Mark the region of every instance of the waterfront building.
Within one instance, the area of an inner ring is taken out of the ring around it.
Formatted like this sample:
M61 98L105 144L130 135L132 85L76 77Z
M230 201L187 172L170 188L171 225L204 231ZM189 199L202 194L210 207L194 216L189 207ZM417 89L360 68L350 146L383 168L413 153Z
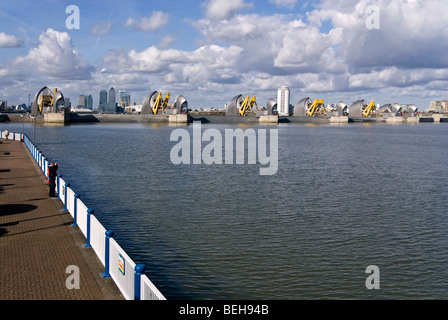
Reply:
M282 86L278 89L277 100L277 106L278 114L281 116L287 116L289 115L290 101L290 91L288 87L286 86Z

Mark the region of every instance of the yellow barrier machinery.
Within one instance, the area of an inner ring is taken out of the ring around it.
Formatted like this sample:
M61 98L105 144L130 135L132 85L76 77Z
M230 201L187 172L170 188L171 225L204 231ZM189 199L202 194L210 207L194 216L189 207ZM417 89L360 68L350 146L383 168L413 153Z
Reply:
M319 99L315 99L313 103L309 107L307 111L307 115L311 117L317 115L318 113L326 115L326 110L324 104L323 99L317 100Z
M160 92L159 91L156 97L155 101L152 107L152 110L153 114L157 114L158 113L158 109L159 109L161 97L162 93Z
M42 114L43 108L46 107L51 107L53 104L53 99L57 91L57 88L55 88L53 94L42 94L40 97L40 101L38 107L39 114Z
M241 116L244 116L246 113L251 112L254 106L259 110L261 110L261 108L257 105L256 101L256 97L254 95L251 100L250 97L251 96L247 96L241 105L239 109L239 112Z
M162 110L164 113L167 107L171 107L173 106L169 105L170 93L168 93L166 94L164 99L162 101L162 94L163 93L159 92L158 93L151 108L154 115L158 114L159 110Z
M185 97L181 95L177 97L177 98L173 106L170 102L170 96L171 98L170 92L166 93L165 97L163 98L162 92L154 91L144 99L142 106L141 113L144 114L152 114L156 115L161 114L170 114L176 111L169 111L166 109L177 109L179 114L184 113L184 114L188 113L188 103Z
M354 119L355 118L361 118L372 117L376 116L376 110L375 103L376 102L372 101L368 104L365 100L361 99L352 103L348 109L348 111L350 118Z
M56 88L53 90L45 86L40 89L35 95L32 103L31 110L32 115L42 115L45 113L56 113L60 111L65 108L65 100L63 95L61 91Z
M172 108L171 107L173 106L169 105L170 93L168 92L165 97L162 103L162 107L161 108L164 113L166 109L168 107Z
M43 108L46 106L51 106L52 98L52 96L50 95L42 95L41 98L41 100L38 107L39 114L42 114Z
M368 117L375 109L375 102L373 101L371 101L369 105L363 109L365 110L362 111L362 115L366 117Z

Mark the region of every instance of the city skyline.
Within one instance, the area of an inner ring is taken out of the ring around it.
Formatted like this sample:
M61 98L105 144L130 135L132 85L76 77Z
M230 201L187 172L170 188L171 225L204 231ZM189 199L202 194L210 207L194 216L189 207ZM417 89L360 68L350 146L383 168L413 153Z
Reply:
M441 0L387 1L383 0L315 1L279 0L251 1L247 0L145 1L20 1L0 3L0 99L12 104L26 103L43 86L56 87L72 101L77 101L79 95L92 95L95 107L100 98L101 89L125 90L135 101L142 100L154 90L171 93L171 97L183 94L193 108L214 106L220 108L237 94L256 96L258 105L264 106L269 98L276 98L278 87L288 86L290 90L290 103L294 104L304 97L323 98L326 104L336 103L340 100L349 103L360 99L373 100L380 104L390 103L415 104L422 110L428 108L431 100L445 100L448 84L448 32L448 24L444 14L448 8L448 3ZM79 9L79 29L70 25L76 12L69 10L72 5Z

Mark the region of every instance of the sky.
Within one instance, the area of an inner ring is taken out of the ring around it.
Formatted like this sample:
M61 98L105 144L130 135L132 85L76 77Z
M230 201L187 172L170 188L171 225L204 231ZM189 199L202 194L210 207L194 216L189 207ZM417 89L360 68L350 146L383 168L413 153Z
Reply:
M186 96L190 108L222 107L236 95L256 96L258 105L265 106L268 99L276 99L277 89L284 84L290 88L292 105L305 97L324 99L325 105L343 101L347 103L362 99L382 105L388 103L416 104L420 110L428 109L430 101L448 99L448 0L308 0L169 0L165 1L115 0L66 1L62 0L20 0L10 1L0 0L0 100L7 100L9 105L25 103L42 87L57 88L76 105L79 95L92 95L96 107L101 89L126 90L133 102L140 103L153 91L169 92L173 100L179 95ZM71 9L75 5L79 10L79 20Z

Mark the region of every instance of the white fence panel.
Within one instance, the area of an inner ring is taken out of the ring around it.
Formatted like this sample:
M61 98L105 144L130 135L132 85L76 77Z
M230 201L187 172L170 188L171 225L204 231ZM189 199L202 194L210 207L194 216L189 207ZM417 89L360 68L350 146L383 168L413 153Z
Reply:
M7 140L21 140L20 137L21 134L19 133L9 132L8 138L7 136L6 138L5 131L0 131L0 137ZM19 137L19 139L15 138L18 137Z
M90 243L103 265L105 265L105 241L106 237L105 234L106 230L103 226L94 215L91 215L90 228Z
M49 161L46 159L45 159L43 167L43 172L46 178L48 179L49 175L48 176Z
M59 178L59 185L60 183L59 190L59 197L63 204L65 205L65 184L66 182L62 179L64 178Z
M78 226L84 235L86 238L87 236L87 211L88 209L86 205L79 199L77 201L77 222Z
M74 196L75 194L73 190L69 187L67 187L67 206L66 204L67 209L71 215L73 218L74 216Z
M127 300L134 300L135 292L134 290L135 286L135 274L134 269L136 265L119 245L115 240L116 239L110 238L110 254L109 259L110 263L109 268L109 272L112 278L115 282Z
M141 280L141 300L166 300L166 299L146 275L142 275Z

